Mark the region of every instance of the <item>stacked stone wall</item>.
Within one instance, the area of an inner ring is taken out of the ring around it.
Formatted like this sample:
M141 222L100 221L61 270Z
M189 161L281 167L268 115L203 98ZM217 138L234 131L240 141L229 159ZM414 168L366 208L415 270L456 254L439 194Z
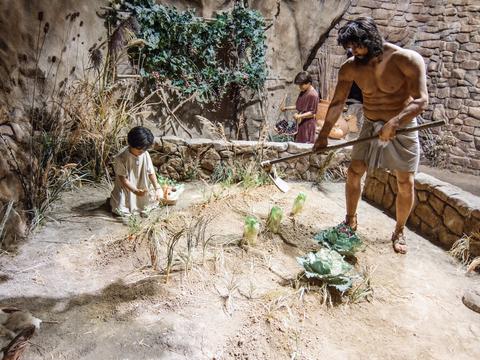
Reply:
M409 219L409 225L423 235L449 249L453 243L465 234L469 235L480 230L480 198L457 187L439 180L426 174L418 173L415 179L415 204ZM395 215L395 200L398 189L395 175L385 170L376 170L367 176L363 193L365 199L384 209L390 214ZM480 256L480 241L472 240L470 247L471 253L476 256Z

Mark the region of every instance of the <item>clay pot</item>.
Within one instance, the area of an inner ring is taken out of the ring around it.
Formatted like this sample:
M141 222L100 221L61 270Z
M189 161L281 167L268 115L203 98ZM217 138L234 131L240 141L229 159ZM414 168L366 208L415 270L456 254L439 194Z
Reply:
M328 108L330 104L330 101L326 100L320 100L319 105L318 103L316 117L317 123L320 121L324 121L327 113Z
M348 125L344 118L341 116L340 118L332 129L329 135L329 138L336 139L341 139L345 137L348 133ZM316 133L319 133L320 129L323 127L324 121L322 120L317 122L317 129Z
M329 135L329 138L336 139L341 139L345 137L346 133L339 128L340 127L334 126L336 127L333 127Z

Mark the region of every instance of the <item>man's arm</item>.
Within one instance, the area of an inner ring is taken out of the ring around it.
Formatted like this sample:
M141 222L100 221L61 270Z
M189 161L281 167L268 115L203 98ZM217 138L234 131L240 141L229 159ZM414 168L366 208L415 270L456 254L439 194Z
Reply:
M339 71L337 84L335 90L334 95L327 112L324 124L314 145L314 152L327 146L328 142L328 136L331 130L339 118L343 111L343 108L352 85L353 79L351 75L352 71L351 65L348 61L342 65Z
M405 76L407 83L409 93L412 99L398 115L389 120L379 134L382 140L389 140L393 138L397 129L402 127L409 122L415 117L423 112L426 108L428 104L428 92L426 82L426 74L425 65L422 57L417 53L413 51L407 51L409 52L398 57L396 64Z

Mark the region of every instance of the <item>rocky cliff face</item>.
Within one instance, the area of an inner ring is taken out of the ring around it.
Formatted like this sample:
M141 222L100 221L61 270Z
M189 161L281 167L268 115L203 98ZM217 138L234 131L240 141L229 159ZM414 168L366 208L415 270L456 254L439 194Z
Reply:
M4 215L8 201L13 200L15 204L9 216L6 244L25 233L23 206L25 197L24 189L15 172L20 171L27 175L31 172L29 146L32 130L28 109L38 106L52 94L60 93L64 84L73 82L84 75L84 69L90 66L88 58L88 48L105 40L106 34L102 19L96 15L108 3L104 0L5 0L0 3L0 123L0 150L3 154L0 158L0 223ZM310 64L327 33L348 7L351 0L250 0L250 7L260 10L271 25L267 32L269 77L267 87L265 115L258 101L254 100L246 113L249 120L248 125L253 138L257 135L260 123L266 118L273 122L278 115L278 108L284 94L289 93L292 102L297 92L291 84L296 73ZM230 0L163 0L158 2L184 8L195 8L200 16L210 17L216 10L230 8L234 3ZM187 121L191 121L194 114L189 112Z

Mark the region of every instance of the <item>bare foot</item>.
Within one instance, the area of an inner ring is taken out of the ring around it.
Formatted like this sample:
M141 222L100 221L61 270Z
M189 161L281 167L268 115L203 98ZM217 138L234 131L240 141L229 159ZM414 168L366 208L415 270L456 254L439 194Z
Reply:
M405 254L407 253L407 248L406 239L404 235L403 230L401 231L395 231L392 235L392 239L391 237L393 248L396 253Z

